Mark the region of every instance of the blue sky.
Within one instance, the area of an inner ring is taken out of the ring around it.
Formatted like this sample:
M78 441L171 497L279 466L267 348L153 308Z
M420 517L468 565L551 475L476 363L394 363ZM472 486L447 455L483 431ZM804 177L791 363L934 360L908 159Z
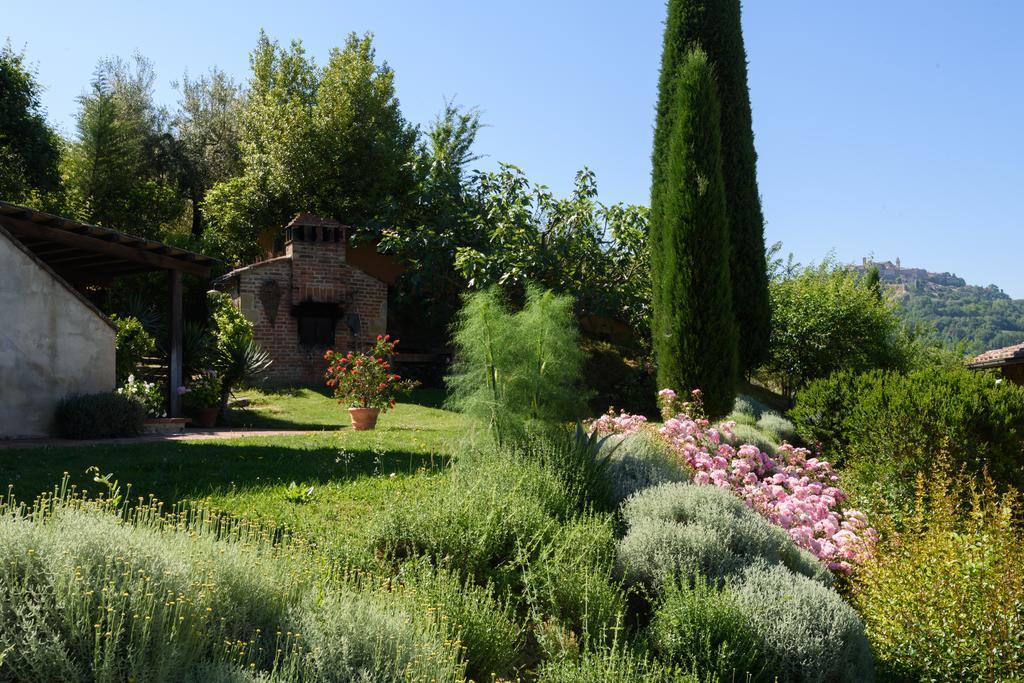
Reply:
M1024 232L1021 156L1024 151L1024 42L1020 38L1024 4L1013 0L968 2L945 0L748 0L743 14L767 241L780 241L803 262L819 260L831 250L845 262L870 254L933 270L950 270L977 284L995 283L1015 297L1024 297L1024 269L1019 268ZM247 77L249 52L261 27L283 42L298 37L321 63L348 31L374 31L378 55L394 68L403 111L412 122L428 123L447 97L480 108L489 127L478 138L483 167L505 160L523 167L531 179L566 193L576 170L585 165L596 171L603 201L648 202L649 158L664 5L660 2L517 1L500 3L460 1L318 2L50 2L5 2L0 35L26 51L46 89L43 98L51 120L66 132L72 131L75 104L99 58L139 50L156 63L159 101L172 105L178 97L170 83L186 71L197 75L214 63L239 79Z

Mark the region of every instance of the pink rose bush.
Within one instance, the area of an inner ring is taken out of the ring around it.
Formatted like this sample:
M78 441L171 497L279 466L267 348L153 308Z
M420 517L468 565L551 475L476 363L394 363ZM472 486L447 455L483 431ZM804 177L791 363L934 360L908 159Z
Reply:
M659 392L659 401L665 421L657 433L669 444L679 460L690 472L694 483L712 484L731 491L773 523L785 529L797 545L808 550L835 571L846 574L871 554L877 535L861 512L842 507L848 495L838 487L838 476L828 462L815 457L806 449L783 443L774 457L749 444L735 444L734 423L728 421L713 425L703 416L699 390L695 390L690 401L682 402L674 391L666 389ZM591 428L603 434L626 434L648 429L646 418L622 412L618 415L608 414L592 422Z

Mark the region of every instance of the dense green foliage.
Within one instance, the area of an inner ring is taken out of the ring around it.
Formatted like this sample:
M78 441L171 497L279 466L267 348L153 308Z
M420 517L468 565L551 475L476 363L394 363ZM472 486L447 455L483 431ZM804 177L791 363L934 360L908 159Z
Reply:
M930 472L937 453L944 450L957 466L964 466L976 474L985 469L1001 485L1023 486L1020 462L1024 451L1024 388L998 379L989 372L975 372L959 366L945 367L937 366L905 374L878 371L862 374L842 372L811 384L799 394L791 415L801 436L810 443L819 443L829 460L845 465L844 484L863 495L866 503L877 506L886 501L897 509L910 503L916 475Z
M1024 341L1024 300L1012 299L993 284L985 287L962 284L921 283L898 288L903 292L898 309L902 318L939 342L960 347L966 352L977 353L990 349L1013 345Z
M873 558L855 577L853 601L865 619L868 635L886 680L911 681L1019 680L1024 674L1024 538L1019 523L1021 509L1018 495L999 495L990 481L980 481L958 473L940 459L927 474L919 475L913 511L901 527L882 528L885 539Z
M62 159L67 211L76 218L147 237L160 237L162 227L174 223L184 215L186 204L181 194L176 156L178 148L170 132L167 112L154 103L153 92L156 77L151 63L137 53L131 62L116 58L101 60L89 90L81 96L77 122L77 137Z
M585 393L581 385L582 354L570 298L532 287L528 289L525 306L519 311L511 313L498 287L467 295L453 335L456 348L456 357L452 373L447 380L451 393L450 404L456 409L481 418L502 440L526 420L563 422L584 417Z
M142 401L133 397L116 393L72 394L59 402L55 412L55 424L57 434L64 438L75 439L89 439L134 436L141 433L146 415L146 407Z
M653 648L660 658L699 672L712 673L724 681L739 679L750 673L754 680L761 667L762 652L755 633L748 624L746 617L730 596L727 590L718 591L699 575L692 585L673 581L666 584L664 600L656 611L649 630Z
M111 320L117 325L117 331L115 339L115 360L116 380L118 385L122 384L129 375L135 372L141 361L147 356L153 355L156 351L156 341L144 328L141 322L136 317L125 317L111 316Z
M770 357L759 373L790 399L807 383L840 370L864 371L876 368L904 369L911 363L913 346L901 325L891 301L877 296L877 290L854 273L827 259L822 264L786 272L771 283L772 323Z
M688 53L694 49L703 49L714 69L720 106L718 113L728 232L732 308L743 342L740 346L740 369L747 374L767 358L770 315L764 248L763 219L756 179L756 162L747 76L747 62L741 27L740 0L672 0L668 5L663 47L655 130L653 183L655 188L667 173L667 159L679 112L675 110L675 80L678 70L689 58Z
M662 84L672 92L671 132L656 135L650 233L653 290L653 341L659 386L685 392L698 387L704 392L704 407L712 418L726 415L733 403L737 378L737 330L733 314L729 264L729 235L719 127L719 107L714 72L704 51L692 50L679 63L675 78Z
M205 238L213 251L235 262L256 256L259 232L285 224L299 207L358 226L376 226L393 223L409 200L412 183L410 171L417 131L402 117L394 85L394 72L385 64L377 63L371 35L349 34L343 47L332 50L326 66L318 67L297 40L285 48L262 33L251 57L252 71L241 113L241 174L214 186L206 198L206 212L209 225Z
M34 74L25 62L24 54L15 52L9 43L0 49L0 110L0 199L21 204L50 204L52 199L49 195L59 190L58 162L60 153L60 137L48 126L40 101L41 88Z
M865 627L856 611L833 590L806 576L789 571L784 566L756 563L747 567L728 584L729 593L738 609L746 617L748 626L758 639L763 658L767 680L788 681L837 681L852 683L871 682L874 678L874 661L865 632Z
M232 392L240 387L253 384L262 379L272 363L270 356L253 338L254 332L252 324L234 304L229 296L223 292L211 291L208 295L208 303L211 313L213 345L209 355L212 366L220 375L221 384L219 405L222 413Z
M728 577L736 574L755 561L779 564L792 571L829 585L831 576L816 558L796 546L785 532L762 517L729 492L713 486L682 483L667 483L640 492L627 500L623 508L623 516L630 529L619 544L619 570L629 583L640 583L659 589L667 582L679 577L688 580L699 574L718 586Z

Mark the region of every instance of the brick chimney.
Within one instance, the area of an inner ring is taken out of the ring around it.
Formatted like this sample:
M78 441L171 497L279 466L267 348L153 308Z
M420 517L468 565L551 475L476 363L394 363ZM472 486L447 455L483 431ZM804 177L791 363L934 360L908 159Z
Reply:
M346 257L345 251L346 245L345 227L335 220L322 218L308 213L301 213L285 227L285 255L292 258L292 302L297 303L307 301L342 304L345 299L346 289L342 276Z

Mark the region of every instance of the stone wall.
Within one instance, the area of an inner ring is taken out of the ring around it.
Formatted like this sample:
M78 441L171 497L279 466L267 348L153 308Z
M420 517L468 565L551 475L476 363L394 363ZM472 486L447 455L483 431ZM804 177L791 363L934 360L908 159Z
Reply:
M255 338L274 360L269 373L269 383L277 386L321 383L326 364L323 358L327 346L304 346L300 344L298 321L292 314L293 306L308 301L338 305L344 315L336 322L334 350L344 351L365 349L377 336L385 333L387 310L387 286L379 280L345 263L345 241L342 235L336 239L329 228L307 228L302 240L295 239L286 243L284 255L233 271L221 287L233 297L243 313L254 325ZM354 333L349 327L355 313L359 323Z
M0 327L0 438L43 436L52 433L55 406L67 394L112 391L115 387L115 327L69 286L38 261L8 233L0 229L0 315L5 323Z

